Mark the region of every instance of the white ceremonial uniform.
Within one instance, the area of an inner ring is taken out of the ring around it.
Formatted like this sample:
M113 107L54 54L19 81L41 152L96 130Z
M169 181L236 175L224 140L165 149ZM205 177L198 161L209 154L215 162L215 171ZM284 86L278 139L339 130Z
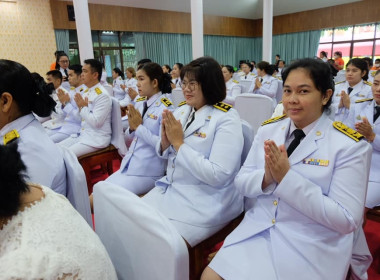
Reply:
M107 81L107 72L103 70L102 73L100 82L102 86L103 85L108 84Z
M169 218L179 232L189 244L193 246L210 236L243 211L243 202L242 197L233 186L233 180L240 166L243 141L242 128L239 115L230 105L223 103L218 103L220 109L210 105L206 105L196 111L194 120L184 132L184 143L177 152L171 146L163 152L162 156L168 159L167 175L156 182L155 187L143 198L146 202L160 211ZM175 110L174 115L181 123L184 130L193 107L182 105ZM160 143L157 143L156 151L160 154Z
M52 97L55 102L56 102L55 111L52 112L49 120L42 123L42 126L46 128L49 136L52 135L58 131L60 127L62 127L64 120L65 117L61 109L62 104L61 103L58 98L57 93L58 90L62 90L65 94L69 94L69 93L64 87L63 89L62 85L52 92Z
M239 81L235 80L234 80L231 78L230 80L226 82L226 88L227 92L226 93L226 97L224 101L223 102L227 103L233 106L235 101L236 96L240 95L242 90L242 89L239 84Z
M68 81L64 81L64 79L62 81L62 82L61 86L67 91L71 90L70 89L70 85ZM66 77L69 78L66 75L66 74L63 68L61 66L59 70L61 73L63 78L64 78ZM66 70L68 71L69 69L67 68Z
M73 134L78 135L80 131L82 118L79 113L79 109L74 99L75 94L79 92L82 96L87 87L83 84L76 88L72 87L69 92L70 101L65 104L65 106L61 105L61 106L58 110L63 113L64 119L62 125L54 134L50 134L50 138L56 143L58 143L69 137L69 136Z
M258 68L254 67L251 72L252 73L256 76L257 76L257 69Z
M121 88L121 85L124 85L124 79L123 81L122 77L118 76L117 78L113 80L113 92L114 96L117 100L121 100L124 99L125 95L126 95L125 91Z
M262 77L261 88L258 88L254 90L255 84L255 83L252 84L250 90L249 88L249 92L253 92L255 94L260 94L265 95L273 99L273 108L275 108L277 104L276 96L278 87L278 79L275 78L270 75L266 75Z
M240 75L241 75L240 78L242 80L250 81L254 81L256 79L257 75L254 75L256 74L249 72L251 73L246 74L243 72L241 72Z
M147 102L148 109L143 117L143 122L134 132L130 133L128 128L126 132L127 137L133 139L128 151L123 159L119 170L105 180L123 187L136 194L142 194L147 192L153 188L155 181L163 176L165 172L167 160L158 156L155 150L156 145L160 142L160 127L162 120L162 114L163 110L167 109L171 111L174 109L171 102L167 96L160 92L152 96L149 100L141 97L136 103L135 108L142 114L145 102Z
M125 90L125 94L123 99L119 100L119 103L121 107L125 107L129 104L134 104L134 103L131 99L128 93L129 92L129 88L130 88L134 89L138 94L137 81L135 78L130 78L132 79L126 79L125 82L125 86L126 86Z
M17 130L19 135L18 144L18 150L27 168L28 181L42 184L52 189L56 192L61 194L66 195L66 170L63 158L57 146L52 141L45 132L43 128L31 112L30 114L23 116L4 126L0 131L1 138L3 137L12 130Z
M354 86L352 91L349 96L350 96L350 98L351 104L355 103L356 100L364 99L365 98L372 98L372 93L371 86L368 82L364 82L363 80L358 83L358 84ZM335 85L335 90L333 96L331 107L332 110L335 110L336 115L344 113L348 113L348 110L344 108L338 108L340 102L341 96L341 92L344 91L348 94L348 91L349 85L347 81L343 81L345 82L340 82L336 84Z
M363 101L359 100L350 107L350 111L347 117L341 121L355 130L355 123L362 122L362 118L366 117L371 125L373 130L376 135L375 140L371 144L373 149L371 165L368 186L366 202L366 207L371 208L380 205L380 117L374 122L375 107L376 103L374 99L364 99Z
M172 79L172 83L175 84L176 88L181 88L182 82L180 77L179 77L175 79Z
M353 247L355 230L361 227L372 147L365 141L357 141L334 128L332 121L325 112L309 129L306 136L289 158L290 169L279 184L274 183L263 191L262 183L265 172L264 149L264 140L271 139L278 145L286 143L293 138L288 134L292 123L289 118L265 125L259 129L246 161L235 179L235 187L245 196L256 200L252 208L248 210L242 222L226 239L223 246L209 266L225 279L252 279L252 274L258 279L345 279L350 263Z
M112 103L111 98L101 84L99 83L94 86L85 90L82 97L88 97L88 105L80 109L80 115L82 119L79 138L72 134L71 137L66 139L59 143L59 144L68 148L74 152L78 156L98 150L106 147L110 144L112 131L111 126L111 117Z

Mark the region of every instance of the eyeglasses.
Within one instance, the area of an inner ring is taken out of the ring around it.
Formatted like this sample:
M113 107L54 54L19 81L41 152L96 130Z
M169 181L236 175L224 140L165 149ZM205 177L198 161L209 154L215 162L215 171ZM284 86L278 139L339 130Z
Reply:
M194 81L190 82L182 82L182 83L181 87L183 91L184 89L185 91L186 87L188 87L190 91L193 91L197 89L198 87L198 83Z
M59 63L69 63L69 60L60 60Z

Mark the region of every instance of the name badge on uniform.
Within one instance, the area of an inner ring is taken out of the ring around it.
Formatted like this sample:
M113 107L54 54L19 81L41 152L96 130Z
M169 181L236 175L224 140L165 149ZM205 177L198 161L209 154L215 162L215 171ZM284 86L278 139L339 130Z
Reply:
M307 158L309 159L304 159L303 162L305 164L321 166L323 166L327 167L329 164L329 160L317 159L311 158Z
M196 132L192 135L202 138L206 138L206 134L201 132Z
M149 118L156 120L158 119L158 116L152 114L148 114Z

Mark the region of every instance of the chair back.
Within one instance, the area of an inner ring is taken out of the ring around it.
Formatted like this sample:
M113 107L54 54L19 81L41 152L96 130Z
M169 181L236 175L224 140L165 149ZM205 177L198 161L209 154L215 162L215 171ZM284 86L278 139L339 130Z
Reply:
M283 81L281 80L276 81L278 82L278 86L276 94L276 100L277 104L282 101L283 89Z
M251 126L247 121L243 120L241 120L242 124L242 129L244 141L243 149L241 159L241 165L243 165L248 154L251 148L253 140L254 132Z
M177 108L179 103L185 101L185 96L184 98L183 92L181 88L177 88L173 89L171 94L171 98L174 108Z
M111 128L112 126L111 144L115 146L117 148L120 155L123 156L127 153L128 149L125 142L123 129L122 125L121 114L120 106L118 100L112 97L111 96L112 102Z
M253 85L255 82L255 80L251 81L243 80L239 80L239 85L240 85L242 89L242 93L248 93L251 88L253 89Z
M237 96L235 100L235 108L238 112L242 120L246 120L250 124L252 128L254 133L256 133L260 126L261 126L262 122L270 118L273 112L273 102L272 98L263 95L246 93Z
M92 218L90 207L86 177L81 165L80 165L76 156L73 152L62 146L58 146L63 156L66 169L66 180L67 184L66 191L66 196L73 206L82 216L92 228L93 227Z
M189 260L187 247L184 240L175 228L165 216L147 204L136 195L121 187L107 182L99 182L94 187L94 203L96 231L108 252L117 272L118 279L137 280L145 279L146 280L168 280L189 279Z
M340 70L335 77L334 80L335 83L341 82L346 80L345 74L345 70Z
M114 95L112 86L107 83L106 83L104 84L103 85L103 86L107 91L110 96L113 97Z

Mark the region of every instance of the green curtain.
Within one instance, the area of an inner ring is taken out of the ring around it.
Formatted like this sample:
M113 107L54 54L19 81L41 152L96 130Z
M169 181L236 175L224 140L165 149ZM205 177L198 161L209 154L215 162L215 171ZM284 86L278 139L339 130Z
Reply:
M192 44L191 35L187 34L147 33L134 32L136 55L136 60L144 58L149 58L160 64L167 64L172 65L177 62L186 64L192 60ZM204 35L204 54L213 57L221 64L229 64L233 66L237 66L240 60L254 60L258 62L262 60L262 37L255 38L222 36ZM295 59L307 57L314 57L317 51L320 37L320 31L308 31L303 32L284 34L273 36L273 45L272 49L273 57L273 62L275 54L280 54L282 59L288 63Z
M284 60L288 64L297 59L310 57L311 58L315 57L318 49L321 32L320 29L316 31L311 31L292 33L277 35L273 36L272 51L273 61L276 54L280 54L282 60Z
M57 48L57 50L64 51L68 56L69 52L69 30L60 30L56 29L55 32L55 36Z

